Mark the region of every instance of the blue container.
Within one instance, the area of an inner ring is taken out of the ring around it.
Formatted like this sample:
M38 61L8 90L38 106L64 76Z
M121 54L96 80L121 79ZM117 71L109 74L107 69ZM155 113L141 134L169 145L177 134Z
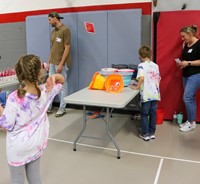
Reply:
M177 114L177 122L178 124L182 124L183 122L183 115L184 114L181 113Z
M133 72L118 72L118 74L120 74L123 78L124 83L124 87L128 86L132 78Z

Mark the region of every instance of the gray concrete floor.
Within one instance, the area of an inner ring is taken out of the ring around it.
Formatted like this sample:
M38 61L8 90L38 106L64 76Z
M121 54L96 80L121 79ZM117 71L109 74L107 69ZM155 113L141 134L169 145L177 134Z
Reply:
M190 183L195 184L199 184L200 158L200 127L198 124L196 129L190 132L184 133L179 131L178 125L166 121L162 124L157 126L156 139L146 142L138 137L139 121L131 119L131 115L114 114L110 121L110 129L121 150L121 159L116 159L116 150L111 141L109 141L105 131L105 123L101 119L89 120L87 123L87 128L84 134L92 136L102 137L106 139L105 141L94 139L81 138L77 147L77 151L73 152L73 142L80 130L82 125L82 110L67 109L67 114L59 118L54 117L55 113L49 115L50 123L50 132L48 145L41 159L41 176L43 184L132 184L186 184ZM6 134L0 130L0 184L9 184L9 173L5 151L5 140Z

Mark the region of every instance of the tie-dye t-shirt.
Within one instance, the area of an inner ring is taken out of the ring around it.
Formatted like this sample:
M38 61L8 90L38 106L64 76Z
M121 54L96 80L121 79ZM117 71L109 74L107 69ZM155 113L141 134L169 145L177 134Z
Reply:
M141 100L141 102L144 102L156 100L160 100L160 92L159 88L160 78L161 80L160 75L158 65L151 61L147 61L140 63L138 66L138 71L136 79L137 78L144 77L144 81L140 88Z
M13 166L20 166L26 164L39 158L42 154L47 145L49 132L49 122L46 111L47 111L49 105L53 100L56 94L60 92L62 85L60 84L56 84L50 93L45 92L45 85L40 85L41 92L41 96L38 100L36 95L31 94L27 92L24 97L20 99L17 95L17 91L12 92L8 97L6 106L2 115L0 118L0 126L7 130L6 147L7 157L8 163Z

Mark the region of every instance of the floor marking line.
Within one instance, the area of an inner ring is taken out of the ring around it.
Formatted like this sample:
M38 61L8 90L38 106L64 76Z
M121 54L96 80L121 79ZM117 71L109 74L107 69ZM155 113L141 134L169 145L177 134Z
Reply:
M158 181L160 174L162 166L164 159L161 159L159 163L158 169L156 175L154 182L154 184L157 184L158 182Z
M134 155L138 155L143 156L156 158L163 159L172 160L186 162L200 164L200 161L190 160L176 158L170 157L161 156L157 155L148 154L136 152L134 152L123 150L120 149L121 154L122 153L126 153ZM88 147L94 148L107 150L116 152L116 149L103 147L99 146L90 145L81 143L77 143L77 145ZM70 144L74 144L75 143L71 141L67 141L53 138L48 138L48 139L53 141L66 143Z

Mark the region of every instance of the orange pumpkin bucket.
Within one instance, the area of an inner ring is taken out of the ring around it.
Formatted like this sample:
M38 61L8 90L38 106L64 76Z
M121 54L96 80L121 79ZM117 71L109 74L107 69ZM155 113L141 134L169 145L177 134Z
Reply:
M117 93L121 92L124 88L124 84L123 77L121 75L117 74L111 74L106 77L105 86L107 92L112 93Z

